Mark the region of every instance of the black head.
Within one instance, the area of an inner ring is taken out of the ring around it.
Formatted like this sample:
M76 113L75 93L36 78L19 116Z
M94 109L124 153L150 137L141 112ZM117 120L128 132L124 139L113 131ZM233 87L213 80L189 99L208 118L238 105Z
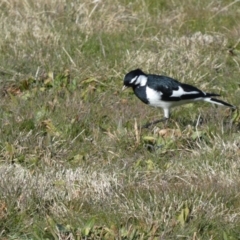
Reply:
M141 80L139 78L139 76L143 76L146 77L147 75L140 69L136 69L132 71L131 71L125 75L124 79L124 83L123 90L128 87L133 87L141 84L141 82L137 80Z

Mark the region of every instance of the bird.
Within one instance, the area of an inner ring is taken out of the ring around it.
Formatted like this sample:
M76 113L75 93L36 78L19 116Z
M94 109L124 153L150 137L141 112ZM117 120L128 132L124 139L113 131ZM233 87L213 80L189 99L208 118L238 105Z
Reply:
M170 109L177 106L190 103L197 101L203 101L235 109L235 106L221 100L214 98L221 95L213 93L208 93L201 90L194 86L184 83L182 83L177 80L167 76L162 75L150 74L145 74L142 70L138 68L127 73L124 78L123 82L123 86L122 90L125 90L127 88L132 88L136 96L144 103L154 107L159 107L163 109L164 114L164 118L149 124L147 124L143 127L148 127L153 124L155 124L164 120L168 120L170 116Z

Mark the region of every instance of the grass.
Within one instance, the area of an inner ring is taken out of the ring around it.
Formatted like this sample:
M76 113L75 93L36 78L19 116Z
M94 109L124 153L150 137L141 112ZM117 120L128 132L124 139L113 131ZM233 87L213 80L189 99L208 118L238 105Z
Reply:
M155 1L70 1L4 1L0 3L1 14L0 49L0 92L1 96L0 123L0 239L7 239L214 239L232 240L240 238L239 201L239 126L240 120L238 111L232 112L228 109L201 103L191 104L174 109L168 127L160 124L151 129L137 129L140 125L160 117L163 111L143 105L131 91L121 92L122 82L125 73L135 68L141 68L147 72L171 76L183 82L193 84L206 91L220 93L225 101L238 106L240 101L239 88L239 39L240 23L238 19L240 1Z

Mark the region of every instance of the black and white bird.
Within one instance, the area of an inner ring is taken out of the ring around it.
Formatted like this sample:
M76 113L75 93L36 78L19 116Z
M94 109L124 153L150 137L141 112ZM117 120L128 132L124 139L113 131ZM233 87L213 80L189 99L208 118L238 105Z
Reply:
M140 68L135 70L131 71L125 75L124 80L123 90L131 86L135 94L142 102L151 106L163 108L164 114L164 119L168 119L170 114L170 109L173 107L198 101L204 101L223 106L226 106L234 109L237 107L218 99L212 97L220 96L219 94L209 93L204 92L195 87L178 81L172 78L165 76L144 73ZM161 122L159 120L153 123Z

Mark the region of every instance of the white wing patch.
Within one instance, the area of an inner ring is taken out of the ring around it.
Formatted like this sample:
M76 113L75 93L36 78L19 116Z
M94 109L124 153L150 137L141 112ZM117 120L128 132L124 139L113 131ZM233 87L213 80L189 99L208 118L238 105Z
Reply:
M182 87L180 85L178 90L173 90L173 92L171 96L169 97L181 97L182 95L195 94L199 94L199 92L198 91L194 91L188 92L184 91Z

